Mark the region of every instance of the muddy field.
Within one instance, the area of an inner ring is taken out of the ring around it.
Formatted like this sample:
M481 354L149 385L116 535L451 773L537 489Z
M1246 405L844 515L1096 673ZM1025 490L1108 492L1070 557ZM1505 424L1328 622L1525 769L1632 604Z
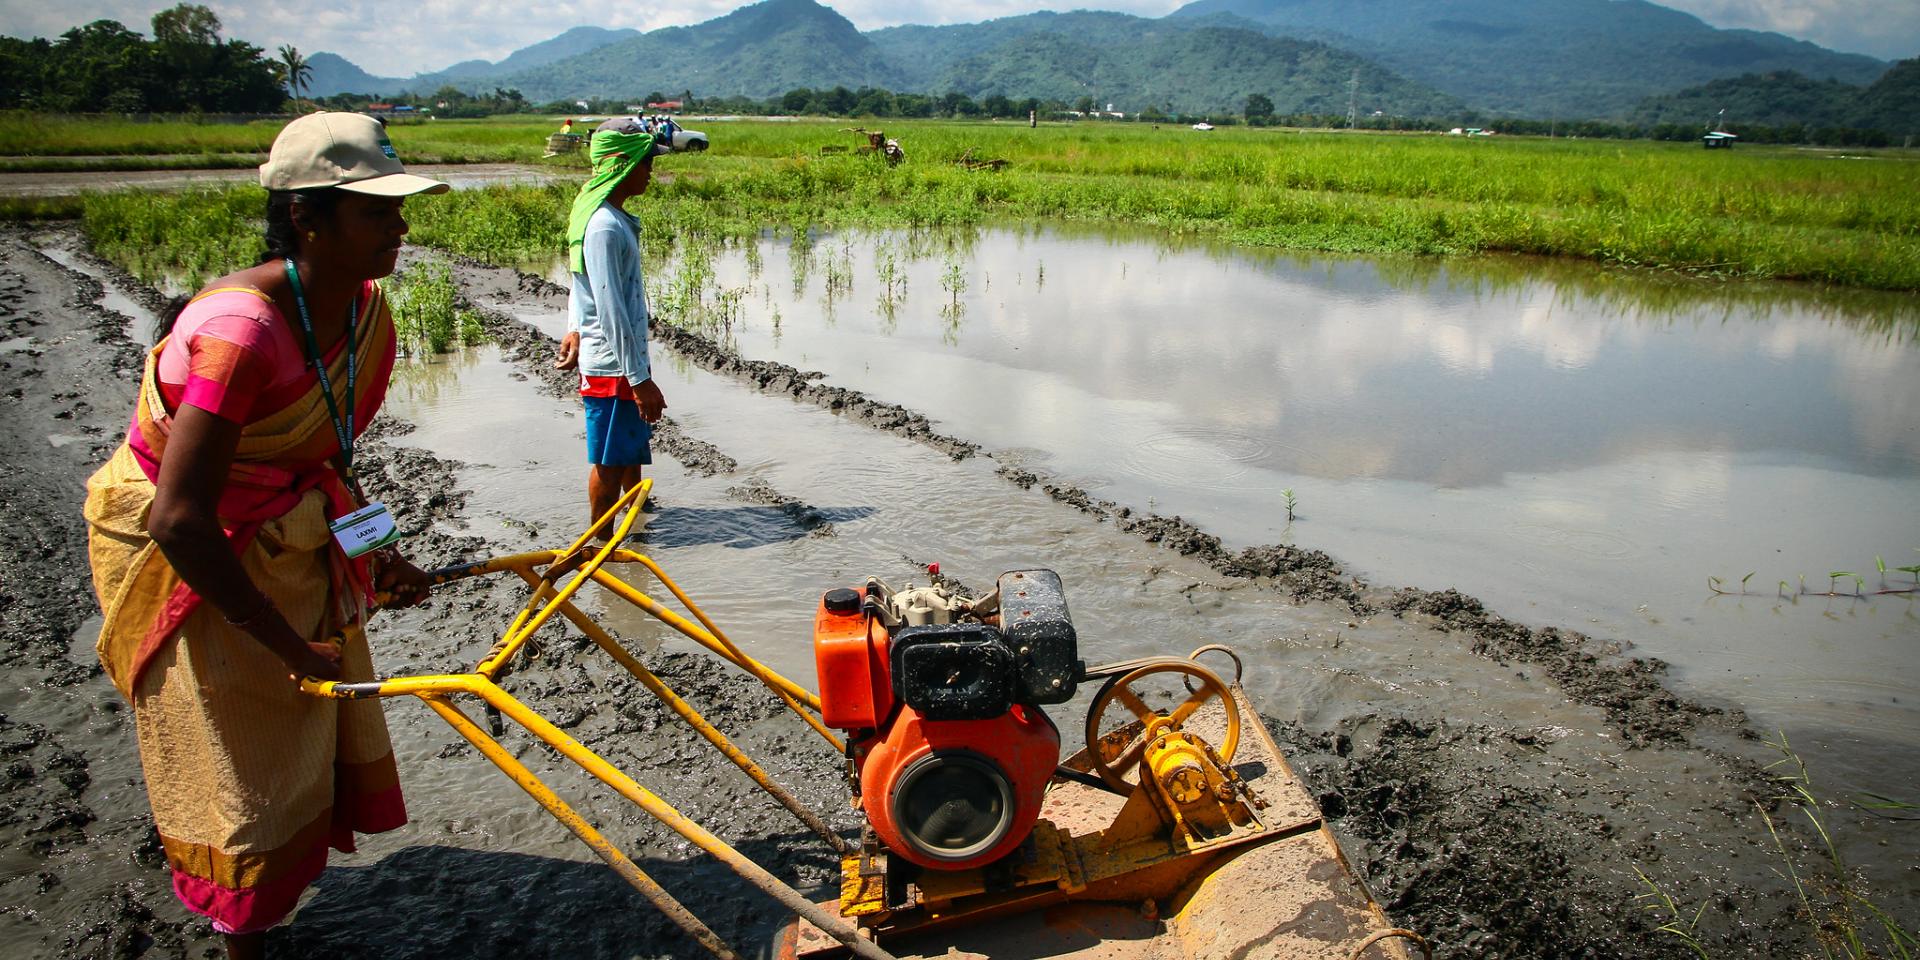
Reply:
M916 446L932 470L980 480L973 488L1043 522L1061 554L1093 545L1153 581L1108 588L1185 597L1195 618L1254 622L1252 662L1314 664L1317 678L1270 706L1269 726L1314 789L1354 863L1395 921L1428 934L1442 957L1655 958L1693 955L1637 898L1643 869L1690 908L1708 902L1697 934L1713 956L1799 956L1814 952L1759 813L1779 791L1760 768L1773 758L1733 704L1692 703L1666 687L1661 663L1633 658L1622 643L1511 622L1461 594L1365 584L1320 551L1277 545L1234 552L1185 521L1098 499L992 451L994 437L948 437L924 417L778 365L743 361L693 333L662 331L654 362L697 371L708 386ZM159 299L78 249L75 231L57 226L0 232L0 663L8 674L0 715L0 953L22 957L200 957L215 954L216 940L172 898L145 805L128 715L90 652L97 617L87 577L80 485L125 431L140 355L101 281L150 310ZM699 952L422 707L398 701L388 709L414 823L335 859L291 923L270 938L280 957L692 957ZM576 633L549 628L544 654L514 673L511 691L782 877L819 896L835 868L821 847ZM699 510L755 518L759 538L830 557L837 529L858 515L787 486L719 425L682 406L656 444L657 524L642 540L679 577L676 554ZM368 450L373 494L395 508L423 567L546 545L571 536L556 520L504 517L483 504L498 466L440 457L413 442L416 424L387 415ZM658 672L838 828L852 831L837 764L756 685L627 621L612 622ZM780 920L777 909L634 808L598 795L524 734L504 740L722 936L749 945ZM382 673L420 672L477 660L524 598L505 582L461 582L422 608L377 620L374 655ZM468 263L455 267L466 298L486 315L504 385L566 417L573 408L565 380L550 369L551 339L517 317L561 309L565 292L538 278ZM955 553L959 532L931 525L911 558ZM1346 682L1375 691L1367 697L1338 697Z

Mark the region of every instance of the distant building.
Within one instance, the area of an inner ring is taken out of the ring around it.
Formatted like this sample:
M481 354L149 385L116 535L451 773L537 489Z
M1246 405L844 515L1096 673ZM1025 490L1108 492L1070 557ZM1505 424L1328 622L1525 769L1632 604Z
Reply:
M1708 149L1730 149L1738 139L1737 135L1722 131L1716 131L1705 134L1702 138L1704 147Z
M645 105L645 109L651 112L656 111L673 112L681 110L684 104L679 100L668 100L657 102L650 102ZM629 110L639 112L637 108L629 106Z

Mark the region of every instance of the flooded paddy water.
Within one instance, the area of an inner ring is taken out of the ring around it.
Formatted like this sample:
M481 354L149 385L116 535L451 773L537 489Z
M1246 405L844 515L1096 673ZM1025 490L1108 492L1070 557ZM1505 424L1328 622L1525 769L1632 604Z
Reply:
M1667 659L1683 693L1743 706L1761 731L1783 730L1850 788L1920 796L1920 595L1793 596L1858 586L1830 571L1861 573L1865 590L1914 584L1911 573L1876 572L1920 561L1920 301L1910 295L1828 291L1790 284L1721 283L1536 260L1445 262L1246 253L1103 233L1002 229L964 236L822 236L807 247L772 238L713 258L711 286L740 303L727 335L743 357L776 360L927 415L946 433L981 443L1000 461L1030 467L1126 505L1184 517L1233 546L1283 542L1324 550L1368 582L1461 590L1513 619L1632 642L1635 653ZM653 265L656 299L673 293L684 263Z
M820 592L877 574L899 584L931 561L974 588L1006 569L1039 564L1059 571L1090 663L1227 642L1247 657L1247 684L1390 915L1437 937L1443 957L1684 956L1635 905L1639 868L1710 911L1701 934L1724 955L1793 955L1800 925L1752 801L1772 791L1754 773L1773 754L1741 732L1785 729L1835 796L1866 789L1914 799L1912 599L1768 601L1756 575L1749 597L1711 597L1704 578L1775 564L1797 572L1911 562L1917 470L1910 301L1679 281L1518 261L1463 265L1254 255L1049 228L944 236L830 235L800 248L776 237L714 256L698 309L673 287L689 260L648 263L658 311L710 329L726 349L794 371L768 380L664 329L654 357L673 423L656 448L656 501L639 543L748 651L811 687L810 618ZM419 703L388 705L414 823L338 860L273 945L290 956L363 956L376 928L385 956L678 956L694 949ZM495 342L400 365L382 419L377 494L395 504L423 564L564 544L585 523L580 416L547 357L564 324L564 294L522 274L461 263L461 292L488 316ZM74 792L93 825L61 827L50 799L0 828L17 879L0 886L0 950L29 955L199 955L207 936L171 900L143 829L131 736L103 680L84 677L90 626L74 622L51 663L8 661L64 679L9 694L8 750L52 770L60 759L17 749L23 722L86 758L93 780ZM820 893L833 868L814 843L568 631L552 631L545 655L513 676L508 689L785 878ZM1280 542L1331 553L1347 575L1384 587L1456 588L1517 621L1590 633L1602 662L1616 642L1674 664L1661 683L1705 709L1649 704L1619 679L1483 647L1420 612L1392 613L1378 592L1304 600L1280 577L1237 575L1047 494L1048 484L1188 521L1234 548ZM837 758L658 623L598 594L586 604L804 798L849 830ZM772 908L632 808L565 770L525 735L506 743L722 933L745 943L777 918ZM448 589L429 609L382 616L373 639L382 674L438 671L476 662L519 603L514 585L489 581ZM1877 901L1913 924L1919 844L1901 824L1836 811ZM95 331L138 331L125 312L151 302L64 239L35 241L51 266L20 267L32 284L95 272ZM840 388L926 416L949 443L803 399L793 383ZM130 383L92 398L100 409L44 428L104 443L124 426ZM46 332L22 328L2 361L47 346ZM1075 741L1087 696L1051 711ZM40 455L81 464L86 446L50 444Z

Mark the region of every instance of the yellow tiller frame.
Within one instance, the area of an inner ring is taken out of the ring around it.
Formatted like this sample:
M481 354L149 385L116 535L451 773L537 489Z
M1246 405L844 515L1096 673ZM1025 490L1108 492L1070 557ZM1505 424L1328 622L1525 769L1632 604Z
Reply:
M845 744L821 721L818 697L743 653L650 557L621 546L641 516L652 479L628 491L566 549L528 552L433 571L435 586L470 577L511 571L533 586L533 596L472 672L395 677L367 682L301 680L302 691L317 696L344 700L414 695L421 700L684 931L720 958L738 957L730 947L453 703L454 695L474 695L493 713L511 720L798 915L868 960L893 959L842 919L810 901L502 689L498 683L537 631L559 613L611 656L728 759L844 857L854 853L852 845L772 779L724 735L571 601L588 582L596 583L757 678L841 754ZM674 613L604 567L610 562L640 563L699 621ZM611 525L614 529L604 546L590 547L591 539ZM556 590L557 579L578 573Z

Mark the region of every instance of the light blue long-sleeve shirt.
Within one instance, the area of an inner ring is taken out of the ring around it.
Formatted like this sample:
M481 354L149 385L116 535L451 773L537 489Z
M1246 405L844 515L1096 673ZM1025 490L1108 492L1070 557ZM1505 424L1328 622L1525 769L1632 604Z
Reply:
M637 220L610 203L604 203L590 217L584 238L583 253L587 273L573 273L569 301L568 331L580 333L578 360L580 372L585 376L624 377L634 387L651 378L648 353L649 315L643 284Z

